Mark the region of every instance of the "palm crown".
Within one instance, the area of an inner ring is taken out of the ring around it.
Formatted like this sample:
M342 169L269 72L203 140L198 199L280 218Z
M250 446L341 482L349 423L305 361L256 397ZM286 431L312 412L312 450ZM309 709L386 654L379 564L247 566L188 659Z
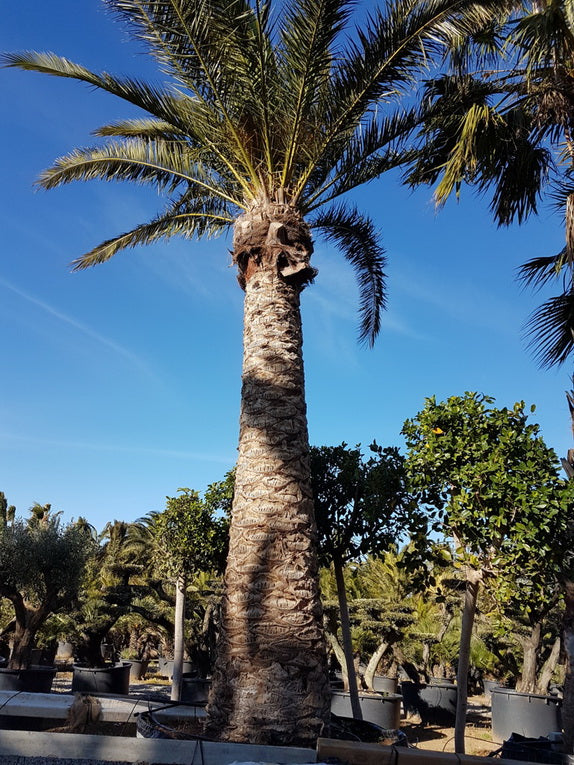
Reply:
M414 125L414 112L402 109L383 115L378 104L391 102L414 82L432 54L440 51L456 25L459 35L486 17L497 4L486 0L400 0L371 15L356 42L343 37L355 5L349 0L298 0L275 18L271 4L241 0L104 0L131 28L134 36L144 42L170 80L167 85L150 85L134 79L97 74L56 55L31 52L4 55L5 64L83 81L141 107L150 116L105 125L94 132L107 140L95 148L78 149L60 159L40 176L39 184L48 189L79 179L127 180L158 186L170 199L166 209L154 219L106 241L73 262L77 270L103 262L122 249L179 234L189 238L216 235L232 225L240 212L264 201L287 203L304 215L314 213L309 222L339 246L357 272L361 293L361 338L372 342L380 328L380 311L384 304L384 255L373 223L355 209L334 203L340 196L400 163L399 143Z

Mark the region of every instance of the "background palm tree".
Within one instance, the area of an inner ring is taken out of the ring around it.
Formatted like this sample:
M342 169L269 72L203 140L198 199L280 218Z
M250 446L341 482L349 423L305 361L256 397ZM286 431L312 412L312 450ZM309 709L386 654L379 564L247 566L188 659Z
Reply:
M537 289L556 284L559 291L533 312L526 326L529 345L542 367L562 364L574 352L574 134L574 11L571 0L531 0L511 3L510 8L502 7L496 22L492 22L477 36L458 41L460 46L453 51L454 72L429 82L426 89L422 131L423 147L408 178L411 183L438 183L434 197L440 205L465 182L476 185L480 191L491 193L491 209L495 220L500 226L522 221L537 211L542 197L552 199L565 220L565 247L557 254L542 254L522 265L518 275L525 284Z
M103 126L95 132L108 140L95 148L74 150L41 175L39 184L48 189L79 179L127 180L152 185L169 195L168 207L153 220L106 241L74 262L78 270L106 261L121 249L179 235L190 238L217 235L233 227L233 258L245 296L243 381L239 449L229 557L218 654L209 709L210 729L227 739L291 743L313 739L330 712L317 576L317 563L309 468L299 303L301 291L317 274L311 265L312 227L340 247L360 280L361 339L371 344L379 330L384 298L384 254L373 224L357 210L334 200L398 164L397 142L413 125L413 112L380 108L409 87L456 26L464 34L498 4L489 0L400 0L372 13L355 41L343 37L354 6L347 0L298 0L280 10L253 0L105 0L156 59L169 84L152 86L135 79L95 73L53 54L24 53L5 56L8 65L83 81L141 107L148 116Z

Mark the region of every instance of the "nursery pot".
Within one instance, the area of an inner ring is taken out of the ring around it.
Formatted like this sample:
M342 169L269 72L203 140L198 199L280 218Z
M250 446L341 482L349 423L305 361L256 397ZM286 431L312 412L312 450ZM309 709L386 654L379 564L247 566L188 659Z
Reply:
M398 679L395 677L391 677L375 675L373 679L373 687L374 691L378 692L382 692L391 694L395 694L397 691L398 683Z
M77 692L99 694L97 693L106 694L129 695L130 662L121 662L121 663L100 668L95 668L79 665L74 665L73 670L72 689L72 693Z
M483 687L485 695L491 694L495 688L501 687L500 681L492 680L483 680Z
M173 667L174 661L163 657L158 657L158 673L162 676L172 680L173 672ZM182 672L185 674L189 674L193 672L193 662L184 660Z
M513 732L529 738L546 737L550 733L562 730L561 719L561 699L556 697L536 694L523 693L510 689L498 687L493 690L491 695L492 709L492 737L494 741L501 742L509 738Z
M50 693L53 680L56 673L56 667L41 667L37 666L26 669L12 669L0 668L0 690L9 690L29 692Z
M142 680L145 676L149 665L149 660L130 659L129 662L131 666L130 667L129 678L131 682Z
M198 677L189 673L184 673L182 676L180 699L181 702L200 706L207 704L209 691L211 686L211 680Z
M456 685L443 681L439 684L418 684L411 681L404 681L400 684L405 714L419 713L423 724L429 723L441 725L446 724L452 724L456 715L457 693Z
M397 729L400 724L400 712L401 696L397 694L390 694L386 695L379 693L368 694L359 693L359 703L364 720L375 724L385 729ZM331 691L331 713L341 717L353 717L349 692L339 691Z

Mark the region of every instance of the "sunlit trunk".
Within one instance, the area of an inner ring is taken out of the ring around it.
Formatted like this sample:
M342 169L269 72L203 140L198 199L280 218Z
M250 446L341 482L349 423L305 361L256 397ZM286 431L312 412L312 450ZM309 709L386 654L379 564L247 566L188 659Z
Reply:
M465 754L465 737L466 717L468 698L468 674L470 659L471 638L475 615L481 574L469 568L466 573L466 587L464 600L458 661L457 682L457 705L455 723L455 752L459 754Z
M239 450L219 640L208 713L208 732L228 740L283 744L312 743L329 715L327 666L318 583L316 536L310 480L299 299L301 288L312 273L307 263L312 245L307 226L288 208L277 205L248 212L235 223L234 255L245 291L243 376Z
M186 586L185 577L182 575L177 578L176 583L175 611L174 618L174 656L172 680L171 697L171 701L179 701L181 696L181 687L183 670L184 648L185 601L186 597Z
M565 610L563 624L563 638L565 657L566 673L564 687L562 714L562 722L564 733L564 751L569 754L574 754L574 582L567 580L564 584Z

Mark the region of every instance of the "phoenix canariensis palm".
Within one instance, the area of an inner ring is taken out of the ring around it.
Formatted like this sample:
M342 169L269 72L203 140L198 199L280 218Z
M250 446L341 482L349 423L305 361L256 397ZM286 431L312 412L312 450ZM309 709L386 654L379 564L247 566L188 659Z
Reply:
M434 195L441 204L464 182L475 184L481 192L492 191L491 208L494 218L499 225L522 222L537 211L542 196L553 198L565 221L565 247L557 254L543 254L525 263L518 272L522 282L536 289L557 284L560 293L549 298L533 312L526 326L530 347L542 368L562 364L574 352L574 3L570 0L522 0L502 8L498 21L464 48L480 56L461 57L463 70L430 82L427 88L423 150L410 177L413 183L439 181ZM495 56L487 64L482 55L487 50Z
M105 242L74 262L77 270L104 262L121 250L178 235L196 239L233 230L233 258L245 296L243 377L239 449L229 557L218 654L209 709L210 729L226 739L292 743L314 739L330 710L317 575L313 506L310 487L299 302L302 289L317 275L310 262L313 228L339 247L356 272L360 287L361 339L371 344L380 329L380 314L384 304L384 254L373 223L354 208L335 200L399 163L396 143L413 126L413 112L397 108L397 97L409 87L455 29L467 30L498 5L492 0L397 0L371 13L353 39L346 35L354 5L350 0L299 0L274 7L259 0L104 0L137 39L143 42L169 80L166 86L151 86L138 80L96 73L57 55L28 52L4 56L7 65L82 81L141 107L147 116L106 125L95 132L106 140L95 148L77 149L42 174L39 183L47 189L80 179L128 180L157 187L169 197L168 207L154 219Z

